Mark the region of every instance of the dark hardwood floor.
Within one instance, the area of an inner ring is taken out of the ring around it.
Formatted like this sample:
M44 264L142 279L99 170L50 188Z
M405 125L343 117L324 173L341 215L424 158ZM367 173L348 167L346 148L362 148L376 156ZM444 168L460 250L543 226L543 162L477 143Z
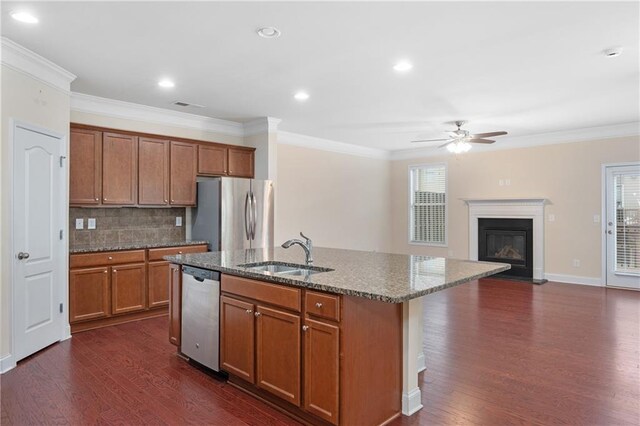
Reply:
M397 419L393 425L489 425L522 424L640 425L640 292L551 283L541 286L486 278L425 297L425 350L428 370L422 375L422 400L425 407L413 417ZM1 425L72 424L168 424L263 425L298 424L286 416L217 379L210 377L176 357L174 347L167 343L167 318L157 318L78 334L27 359L0 378L2 412Z

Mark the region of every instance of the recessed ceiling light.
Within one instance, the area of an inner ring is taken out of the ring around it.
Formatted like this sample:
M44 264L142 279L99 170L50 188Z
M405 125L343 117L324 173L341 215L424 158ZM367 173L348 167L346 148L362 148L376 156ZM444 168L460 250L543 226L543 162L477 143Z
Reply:
M623 48L621 47L614 47L603 50L603 54L607 57L615 57L620 56L623 50Z
M37 18L33 15L25 11L14 11L16 12L11 12L11 17L16 20L25 23L34 24L39 22L38 18Z
M302 92L297 92L294 96L295 99L299 101L306 101L310 97L308 93L304 92L300 91Z
M397 63L396 63L393 68L395 71L402 72L406 72L412 69L413 65L409 62L405 61L401 61Z
M281 34L280 30L274 27L262 27L264 28L260 28L256 31L258 35L264 38L276 38L280 36Z
M175 85L176 84L172 81L168 79L163 79L158 82L158 84L159 86L165 88L173 88Z

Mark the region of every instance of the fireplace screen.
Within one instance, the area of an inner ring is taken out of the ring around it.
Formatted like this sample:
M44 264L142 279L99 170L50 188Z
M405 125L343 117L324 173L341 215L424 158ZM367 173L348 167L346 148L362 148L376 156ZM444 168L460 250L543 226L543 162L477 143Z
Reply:
M487 255L499 259L524 261L526 253L526 233L518 231L514 232L497 231L493 231L488 234L486 239L487 251Z
M491 218L480 218L478 225L478 260L499 262L511 264L511 269L498 275L533 278L533 221L529 219Z

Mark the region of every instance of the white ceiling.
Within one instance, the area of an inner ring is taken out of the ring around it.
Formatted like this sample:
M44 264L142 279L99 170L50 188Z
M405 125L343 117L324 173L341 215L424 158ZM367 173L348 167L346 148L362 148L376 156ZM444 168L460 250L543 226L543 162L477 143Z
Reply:
M468 129L473 132L505 130L513 137L635 122L640 115L639 2L561 2L340 3L242 2L237 3L185 2L2 2L2 34L78 75L71 90L82 93L242 122L263 116L281 117L281 130L386 150L417 148L410 139L438 137L452 126L444 123L459 119L469 120ZM28 25L11 20L9 11L26 7L41 19L38 25ZM273 25L282 31L281 38L266 40L255 35L255 28ZM412 61L413 71L400 75L391 68L400 58ZM626 49L619 58L605 58L600 51L618 44ZM203 109L185 109L170 105L175 99L207 106ZM175 79L175 89L160 89L156 83L164 75ZM303 104L293 99L294 92L305 89L312 97Z

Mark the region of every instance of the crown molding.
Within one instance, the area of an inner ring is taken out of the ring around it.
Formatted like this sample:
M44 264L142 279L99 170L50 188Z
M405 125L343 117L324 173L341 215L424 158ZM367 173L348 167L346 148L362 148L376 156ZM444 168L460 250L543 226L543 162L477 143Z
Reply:
M244 127L242 123L175 111L171 110L89 95L73 92L71 98L71 110L75 111L102 115L117 118L149 122L184 128L196 129L214 133L218 133L235 136L244 136Z
M480 146L470 152L481 152L513 149L538 146L590 141L625 137L640 136L640 122L633 122L614 125L584 128L522 136L506 137L501 137L496 144L485 146ZM450 154L447 151L434 147L416 149L392 151L390 155L391 161L439 156Z
M70 93L70 85L72 81L76 79L75 75L66 70L43 57L5 37L1 37L1 63L6 66L14 70L32 77L43 83L60 90L66 93Z
M278 143L281 144L298 146L313 149L363 157L388 160L389 158L389 152L384 150L339 142L331 140L313 137L290 132L278 131Z
M281 120L273 117L263 117L247 122L245 122L243 126L244 130L244 136L248 136L265 133L277 132L279 123L281 122Z

